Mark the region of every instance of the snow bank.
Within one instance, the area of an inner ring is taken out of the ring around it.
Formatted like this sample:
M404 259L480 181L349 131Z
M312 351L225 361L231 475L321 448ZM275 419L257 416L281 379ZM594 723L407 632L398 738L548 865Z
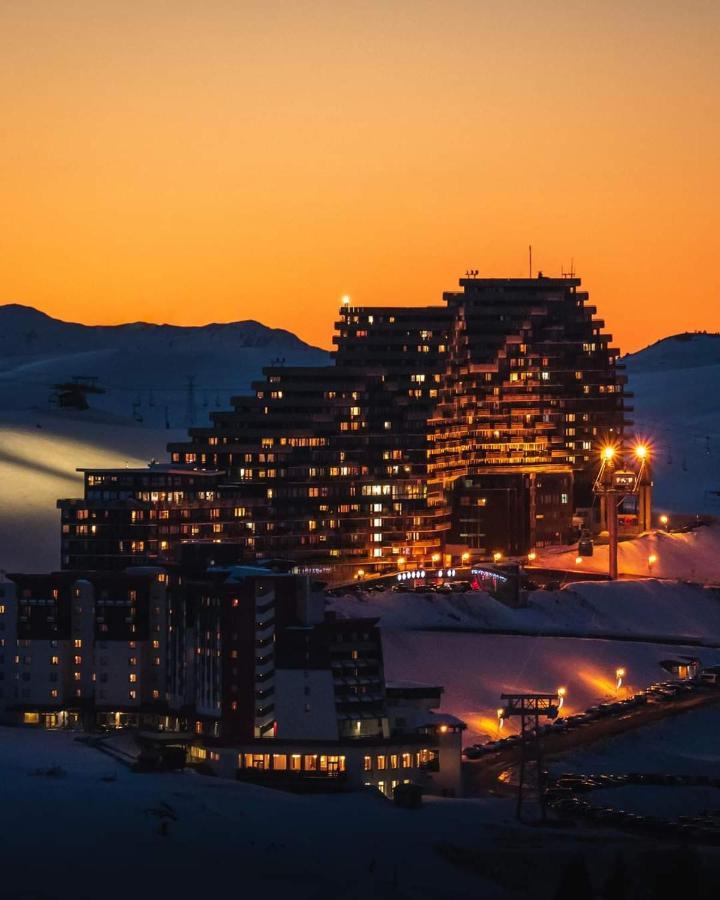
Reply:
M678 639L720 644L720 591L676 582L646 579L638 581L598 582L580 582L555 592L535 591L530 594L527 608L510 609L483 592L450 595L383 592L343 596L331 600L330 607L343 617L376 616L384 629L445 629L517 632L529 634L553 634Z
M676 578L720 584L720 525L715 524L711 526L703 526L686 533L677 533L661 531L650 532L633 539L620 542L618 548L618 570L621 575L653 576L664 578ZM596 545L592 557L583 558L582 563L576 564L577 548L570 549L548 548L538 553L537 566L567 570L608 573L608 545ZM652 555L657 559L652 563L648 562Z

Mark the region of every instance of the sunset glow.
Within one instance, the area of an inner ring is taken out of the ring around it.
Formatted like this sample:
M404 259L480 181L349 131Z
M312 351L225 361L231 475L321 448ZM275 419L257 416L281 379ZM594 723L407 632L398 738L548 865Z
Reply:
M718 3L622 2L577 6L539 2L304 3L242 2L27 2L6 2L0 11L3 199L0 302L25 303L64 318L102 324L139 319L190 324L251 318L293 330L312 343L329 347L334 312L346 294L359 304L436 303L469 267L485 275L525 275L532 243L534 269L555 275L574 266L623 350L632 350L668 333L695 328L720 329L716 259L720 178L717 167L720 57L713 51L720 20Z

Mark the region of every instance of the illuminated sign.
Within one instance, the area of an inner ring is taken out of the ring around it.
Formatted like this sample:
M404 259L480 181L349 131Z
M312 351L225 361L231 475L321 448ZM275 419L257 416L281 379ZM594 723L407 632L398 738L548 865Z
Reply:
M627 488L634 490L637 478L636 473L629 471L617 471L613 473L613 486L616 488Z

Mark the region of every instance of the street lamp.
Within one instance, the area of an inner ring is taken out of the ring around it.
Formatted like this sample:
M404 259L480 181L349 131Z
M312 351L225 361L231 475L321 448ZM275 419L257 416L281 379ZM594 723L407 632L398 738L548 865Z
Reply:
M575 564L577 565L581 565L583 562L583 557L581 556L577 556L575 560Z
M652 572L652 568L655 563L657 560L657 556L654 554L650 554L647 561L648 563L648 570L651 575Z
M498 563L502 558L502 553L499 551L497 551L493 553L493 559L495 563Z
M497 708L498 730L499 731L502 729L504 724L504 712L505 712L504 708Z
M361 579L364 577L365 573L364 569L358 569L356 575L357 579Z
M532 562L536 560L537 555L535 551L530 551L527 556L528 560L528 561Z
M463 552L461 556L461 559L462 563L466 564L470 559L470 553L468 552Z
M668 525L669 523L669 519L668 515L664 514L660 515L659 520L660 524L667 530Z
M625 667L618 667L615 672L616 678L616 694L622 686L624 677L626 673Z
M558 701L558 711L563 707L564 701L567 691L565 687L560 687L557 689Z

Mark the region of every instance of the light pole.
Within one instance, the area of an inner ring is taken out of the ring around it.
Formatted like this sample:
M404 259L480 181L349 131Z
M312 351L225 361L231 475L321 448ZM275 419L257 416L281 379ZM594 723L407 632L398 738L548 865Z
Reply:
M623 679L626 673L625 668L620 667L617 668L615 673L616 677L616 697L619 692L623 684Z

